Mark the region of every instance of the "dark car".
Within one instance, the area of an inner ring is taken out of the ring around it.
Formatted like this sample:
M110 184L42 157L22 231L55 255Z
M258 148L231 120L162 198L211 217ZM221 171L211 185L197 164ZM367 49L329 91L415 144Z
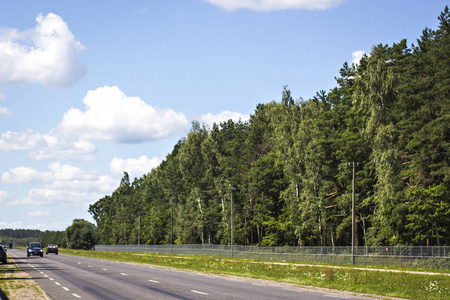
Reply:
M41 243L37 242L30 242L27 247L27 257L34 255L38 255L42 257L43 257L43 252L44 252L41 246Z
M51 253L56 253L54 254L58 255L58 246L54 244L49 244L46 249L46 254Z
M0 245L0 262L1 260L3 264L6 264L7 262L7 252L6 254L7 250L6 247L5 247L2 245Z

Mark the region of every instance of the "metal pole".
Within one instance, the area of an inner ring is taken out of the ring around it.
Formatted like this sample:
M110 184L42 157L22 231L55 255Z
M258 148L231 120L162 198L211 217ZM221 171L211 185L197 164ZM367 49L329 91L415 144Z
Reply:
M233 220L233 188L231 188L231 255L233 258L233 243L234 237Z
M140 213L139 211L138 218L138 245L140 245Z
M171 205L171 244L173 244L173 202Z
M353 170L352 189L352 264L355 264L355 255L354 251L355 243L355 228L356 230L355 221L355 162L353 162Z

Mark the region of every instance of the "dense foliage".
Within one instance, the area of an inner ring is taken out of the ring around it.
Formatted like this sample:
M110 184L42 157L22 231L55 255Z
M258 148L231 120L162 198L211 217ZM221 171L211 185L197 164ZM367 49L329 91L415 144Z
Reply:
M91 223L85 220L81 219L74 219L72 225L66 228L65 232L65 236L68 244L68 248L72 249L91 250L96 243L96 230L95 226Z
M38 241L45 247L50 244L55 244L59 246L57 247L63 248L67 248L68 242L67 244L66 232L64 231L41 231L39 235L39 237Z
M38 241L40 233L40 230L30 229L0 229L0 243L7 246L11 245L16 246L26 246L29 242L34 241Z
M10 245L14 247L25 247L31 242L40 242L44 248L49 244L55 244L62 248L90 250L96 243L96 227L91 223L82 219L75 219L72 224L63 231L42 231L34 229L0 229L0 244Z
M408 47L405 39L391 46L379 44L356 65L343 64L335 89L319 92L312 99L295 101L287 87L283 89L281 101L259 104L248 122L235 122L231 120L209 128L194 121L189 135L177 143L173 150L157 168L131 182L126 172L117 190L90 206L89 211L97 222L99 244L134 244L201 243L230 244L232 224L235 244L334 246L351 244L352 165L355 164L357 245L450 245L450 173L449 167L450 81L450 14L447 6L439 16L440 24L436 31L426 28L415 46Z

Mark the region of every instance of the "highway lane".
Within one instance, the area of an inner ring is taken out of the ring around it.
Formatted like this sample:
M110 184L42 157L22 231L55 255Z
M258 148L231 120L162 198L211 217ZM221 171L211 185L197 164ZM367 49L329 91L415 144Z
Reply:
M22 270L27 272L45 291L53 300L64 299L166 299L216 299L220 300L237 299L250 300L283 299L309 299L314 300L347 299L370 299L372 298L354 297L340 293L332 293L313 291L286 284L232 277L225 277L195 272L183 271L147 265L117 262L59 254L60 255L50 254L43 257L31 257L27 258L25 250L15 249L9 249L8 253Z

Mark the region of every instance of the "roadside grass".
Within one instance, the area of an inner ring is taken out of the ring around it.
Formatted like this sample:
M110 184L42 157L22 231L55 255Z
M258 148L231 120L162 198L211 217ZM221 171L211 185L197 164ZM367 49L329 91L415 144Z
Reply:
M304 265L292 263L279 264L274 262L267 262L207 256L161 254L126 252L90 251L61 249L61 253L110 260L149 264L210 273L221 275L232 275L290 283L302 286L310 286L391 297L398 297L410 299L450 299L450 278L441 269L442 275L429 275L408 273L409 269L395 268L401 272L380 271L369 268L362 270L349 267L318 266ZM437 274L435 270L426 270Z
M0 264L0 288L9 300L36 299L34 300L44 299L48 299L45 293L33 279L25 272L21 270L13 260L14 259L9 258L7 264Z

